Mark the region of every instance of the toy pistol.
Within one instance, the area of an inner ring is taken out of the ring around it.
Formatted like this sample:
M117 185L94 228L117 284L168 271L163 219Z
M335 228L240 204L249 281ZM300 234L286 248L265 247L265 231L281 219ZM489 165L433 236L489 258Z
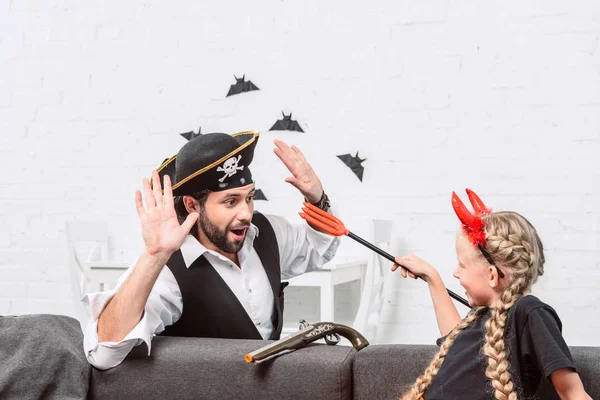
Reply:
M350 341L356 350L361 350L369 344L366 338L356 330L348 326L329 322L318 322L313 324L308 325L299 331L274 342L245 355L244 360L249 363L259 363L267 360L293 351L321 338L325 338L326 342L333 345L339 343L339 334Z

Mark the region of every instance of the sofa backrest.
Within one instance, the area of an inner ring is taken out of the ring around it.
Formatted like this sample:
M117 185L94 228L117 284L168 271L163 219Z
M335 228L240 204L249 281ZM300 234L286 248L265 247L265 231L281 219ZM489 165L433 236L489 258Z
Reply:
M370 346L362 350L355 355L353 361L353 400L373 400L398 399L425 369L440 348L433 345L396 345L386 345ZM570 347L572 355L585 388L588 394L595 399L600 397L600 347Z
M302 349L259 364L249 364L244 361L244 355L269 343L269 341L168 337L155 337L152 342L152 353L148 357L146 345L142 345L132 351L121 365L106 371L93 369L89 397L93 399L196 399L243 400L328 399L343 400L352 398L351 368L353 355L357 352L352 347L312 344Z

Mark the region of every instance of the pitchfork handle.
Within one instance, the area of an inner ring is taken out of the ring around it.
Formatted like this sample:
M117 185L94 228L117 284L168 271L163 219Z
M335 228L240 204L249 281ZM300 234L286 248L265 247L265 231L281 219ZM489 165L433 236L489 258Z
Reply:
M378 247L356 235L351 232L348 232L347 236L355 240L360 243L379 254L394 263L396 263L394 256L384 251ZM447 291L451 298L452 298L464 305L470 307L468 301L454 292L447 288ZM418 276L418 278L424 280L422 277ZM406 267L402 266L404 268L408 270Z

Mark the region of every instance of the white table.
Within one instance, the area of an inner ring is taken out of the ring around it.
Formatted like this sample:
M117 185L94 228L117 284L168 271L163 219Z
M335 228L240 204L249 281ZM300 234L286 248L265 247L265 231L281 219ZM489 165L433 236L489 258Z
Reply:
M357 280L360 281L360 291L362 294L363 283L367 265L367 260L335 260L325 264L323 269L304 274L293 278L289 280L290 286L319 287L320 291L320 321L334 321L334 288L336 285Z

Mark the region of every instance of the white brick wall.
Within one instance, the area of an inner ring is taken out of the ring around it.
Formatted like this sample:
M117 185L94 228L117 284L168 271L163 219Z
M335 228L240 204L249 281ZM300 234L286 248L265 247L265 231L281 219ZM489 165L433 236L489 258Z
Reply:
M346 224L359 235L369 237L370 218L394 218L394 254L416 253L437 266L453 291L464 293L451 276L455 261L453 239L458 225L449 203L450 191L471 187L496 209L513 209L526 215L537 227L548 250L546 272L534 291L558 309L569 344L598 345L600 262L600 4L595 0L482 2L478 1L372 2L191 2L185 5L154 1L2 1L0 7L0 218L0 314L73 313L66 264L64 222L69 219L103 219L109 223L115 258L131 262L142 245L132 196L144 176L186 142L178 134L202 126L203 132L254 129L263 131L252 172L271 201L257 205L263 211L283 214L295 219L301 197L283 181L286 172L273 155L271 141L276 137L297 144L314 164ZM382 342L430 342L438 335L425 284L391 277L388 282L381 337ZM308 133L267 132L282 111L291 111ZM367 160L362 184L334 155L357 152ZM234 76L245 73L262 91L224 98ZM367 250L346 239L340 253L370 257Z

